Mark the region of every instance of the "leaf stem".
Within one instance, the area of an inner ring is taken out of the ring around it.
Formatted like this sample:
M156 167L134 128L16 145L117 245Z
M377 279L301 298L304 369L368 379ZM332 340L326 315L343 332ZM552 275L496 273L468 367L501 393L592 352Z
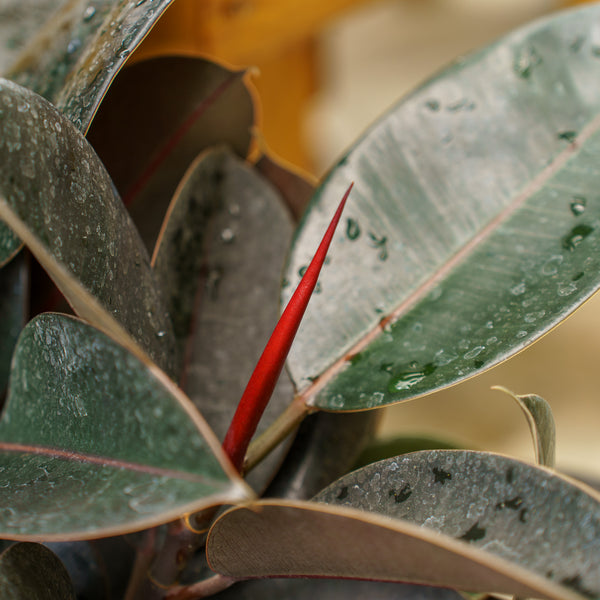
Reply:
M252 374L240 401L222 446L237 470L241 470L246 451L274 389L315 286L345 204L353 185L352 183L345 193L331 222L311 262L278 322Z
M250 471L259 463L290 433L297 427L310 412L317 410L308 406L301 397L295 397L293 401L279 417L258 437L249 445L242 468L242 476Z

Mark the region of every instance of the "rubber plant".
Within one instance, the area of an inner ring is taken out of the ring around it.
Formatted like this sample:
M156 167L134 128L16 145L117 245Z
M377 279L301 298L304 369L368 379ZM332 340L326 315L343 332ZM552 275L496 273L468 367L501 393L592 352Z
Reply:
M518 30L485 49L457 61L400 102L368 130L316 189L266 156L248 161L254 110L245 75L204 60L169 55L122 67L171 1L94 0L63 2L5 3L1 20L0 145L1 377L7 396L0 424L0 536L6 549L0 556L0 585L4 598L218 598L458 598L462 592L569 600L600 597L600 506L598 492L554 469L554 425L548 404L539 396L511 394L524 410L535 442L535 464L482 451L435 449L392 455L351 470L375 422L367 411L424 395L472 376L510 357L557 325L600 287L600 6L557 14ZM275 325L280 287L283 315ZM298 227L293 222L311 195ZM290 348L286 373L276 382Z

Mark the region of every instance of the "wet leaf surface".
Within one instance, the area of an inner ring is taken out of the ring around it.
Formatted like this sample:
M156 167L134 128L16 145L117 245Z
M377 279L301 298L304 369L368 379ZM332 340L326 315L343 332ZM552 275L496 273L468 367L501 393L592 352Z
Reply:
M43 96L54 104L81 132L86 132L93 117L107 89L132 52L141 42L173 0L149 0L69 0L63 4L62 9L46 25L9 71L7 77Z
M205 423L178 389L152 363L144 363L94 328L68 316L48 314L36 318L24 330L15 353L7 405L0 423L0 466L4 480L11 484L0 488L0 536L12 539L83 539L144 529L216 503L243 497L247 490L225 459L218 443Z
M207 549L210 564L217 572L234 577L294 576L363 578L427 583L471 591L503 592L525 597L566 598L598 597L600 574L597 563L600 520L600 507L597 497L551 471L497 455L463 451L429 451L403 456L366 467L339 480L316 497L316 503L264 501L228 512L213 526Z
M75 596L69 575L61 562L53 552L41 544L24 542L12 545L0 555L0 588L2 592L2 597L7 600L75 600Z
M246 157L249 147L254 116L252 100L244 81L244 71L235 72L203 59L173 56L146 60L124 69L109 90L88 134L88 138L100 156L128 207L148 248L153 247L165 213L177 186L189 166L202 150L218 144L229 145L240 157Z
M158 280L163 289L171 290L170 313L176 315L175 328L180 348L185 353L182 386L221 440L224 436L247 382L278 317L278 291L283 260L292 232L291 220L279 196L269 184L242 161L225 150L217 150L200 157L183 182L174 200L153 261ZM285 374L280 380L260 427L260 432L280 414L292 399L293 390ZM281 455L279 451L271 460L280 463ZM265 469L272 475L274 467L272 463ZM252 481L266 476L251 474Z
M339 197L350 181L356 182L346 213L345 234L338 236L331 251L331 263L322 276L322 294L314 298L289 359L290 373L310 404L329 410L363 409L397 402L450 385L506 359L551 329L598 288L600 268L600 215L598 155L600 151L600 62L593 42L598 33L598 6L549 18L513 33L496 44L457 63L413 93L380 120L336 166L319 189L297 237L286 276L294 284Z
M513 398L524 412L533 440L536 462L543 466L554 467L555 463L555 445L556 438L554 417L550 406L545 399L533 394L522 395L518 395L505 388L498 386L494 388L507 394Z
M13 227L20 225L27 229L20 236L27 236L27 244L78 313L100 325L95 316L86 314L89 300L80 298L81 290L94 297L108 315L122 325L127 331L162 368L171 372L174 360L174 342L170 321L161 295L155 283L148 256L138 235L103 166L87 142L64 117L39 96L6 80L0 80L0 216ZM8 260L18 247L18 241L5 224L1 224L0 243L2 259ZM63 270L75 281L73 285L61 281ZM42 257L44 253L51 257L52 265Z

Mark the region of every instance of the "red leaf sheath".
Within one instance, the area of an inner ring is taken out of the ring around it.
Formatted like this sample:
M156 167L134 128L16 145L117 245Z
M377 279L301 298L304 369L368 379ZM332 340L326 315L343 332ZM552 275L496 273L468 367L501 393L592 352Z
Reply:
M241 470L246 451L272 394L317 281L329 247L344 207L353 185L352 183L345 193L335 214L311 262L279 320L253 372L242 396L223 443L223 448L237 470Z

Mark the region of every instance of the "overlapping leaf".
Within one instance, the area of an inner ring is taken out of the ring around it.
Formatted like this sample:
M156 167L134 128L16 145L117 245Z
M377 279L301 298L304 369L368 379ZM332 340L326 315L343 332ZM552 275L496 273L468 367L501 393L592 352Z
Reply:
M2 592L2 597L8 600L75 600L75 596L69 575L60 561L52 551L40 544L23 542L12 545L0 555L0 588Z
M190 169L174 198L153 259L159 284L170 293L169 310L175 317L174 325L181 353L184 357L182 386L221 440L224 436L248 379L277 318L281 266L292 232L291 220L277 193L261 176L226 150L215 150L202 155ZM291 400L293 392L288 378L282 377L265 415L261 429L273 420ZM281 457L279 452L274 460L279 464Z
M246 508L233 509L216 522L209 537L207 552L212 569L232 577L318 576L410 581L452 587L469 591L502 592L526 597L557 598L599 597L600 569L597 562L600 527L600 503L594 493L550 471L498 455L463 451L431 451L412 454L370 465L339 480L316 497L317 503L264 501ZM339 506L325 506L323 501Z
M318 192L296 240L286 277L295 282L331 211L350 180L356 183L346 214L345 234L333 243L331 264L322 275L322 294L314 299L289 360L291 376L315 406L331 410L361 409L392 403L447 386L504 360L548 331L596 290L600 282L600 212L598 159L600 152L600 54L597 47L599 7L592 7L540 21L457 63L412 94L373 127L328 176Z
M22 237L78 313L99 326L115 331L110 322L118 322L162 368L171 371L174 362L172 329L161 294L156 286L145 249L103 166L87 142L64 117L42 98L8 80L0 80L0 216L12 229L19 228ZM8 261L21 242L2 223L2 258ZM95 301L100 304L99 310L92 310Z
M133 50L138 46L173 0L95 0L92 4L86 0L68 0L61 9L44 27L9 71L7 77L40 94L55 104L80 131L85 132L110 84Z
M234 500L247 494L247 489L226 460L213 434L179 390L155 366L136 357L94 328L71 317L47 314L34 319L24 330L15 351L7 406L0 424L0 466L3 478L9 485L0 488L0 536L12 539L84 539L146 528L220 502Z

